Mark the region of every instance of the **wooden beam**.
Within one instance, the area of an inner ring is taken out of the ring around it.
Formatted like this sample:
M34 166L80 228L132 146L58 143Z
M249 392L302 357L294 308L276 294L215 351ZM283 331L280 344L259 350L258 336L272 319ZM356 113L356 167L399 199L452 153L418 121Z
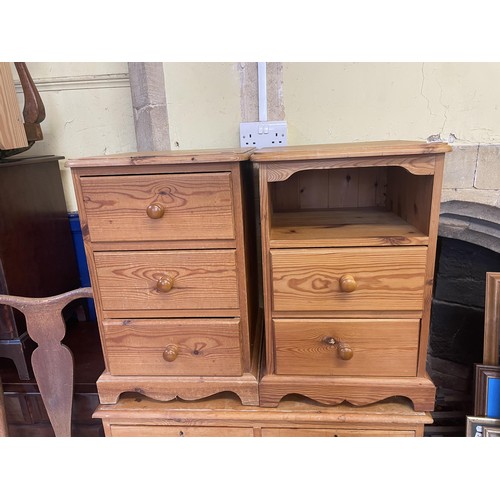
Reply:
M171 149L170 144L165 85L163 69L163 63L149 62L131 62L128 63L134 118L137 146L137 151L163 151Z
M285 110L283 96L283 64L280 62L274 62L270 63L267 63L267 88L268 110L268 121L280 121L285 120Z
M259 120L258 107L258 80L257 63L253 62L239 62L240 82L240 94L241 122L254 122ZM269 121L280 121L285 119L285 111L283 97L283 64L279 62L266 63L267 85L267 113Z

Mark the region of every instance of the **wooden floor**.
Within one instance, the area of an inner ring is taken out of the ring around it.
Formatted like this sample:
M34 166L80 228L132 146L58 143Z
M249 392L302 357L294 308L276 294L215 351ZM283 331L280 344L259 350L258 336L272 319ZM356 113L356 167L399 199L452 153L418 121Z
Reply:
M75 366L75 376L72 424L72 437L97 437L104 436L101 420L91 418L93 413L99 403L96 386L96 380L104 369L104 365L96 321L78 322L76 318L68 321L66 336L63 343L69 347L73 354ZM33 378L27 381L20 381L13 362L6 358L0 358L0 376L2 380L5 397L5 403L10 437L48 437L54 435L38 390L36 382ZM30 342L27 346L28 358L36 345Z

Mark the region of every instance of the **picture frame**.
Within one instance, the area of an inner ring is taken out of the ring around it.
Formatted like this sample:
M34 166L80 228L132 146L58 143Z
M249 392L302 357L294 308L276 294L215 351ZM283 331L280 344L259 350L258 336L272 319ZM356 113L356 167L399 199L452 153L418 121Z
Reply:
M499 354L500 326L500 272L486 272L486 279L485 311L483 361L484 365L496 366L500 365Z
M466 419L466 437L500 437L500 419L495 419L487 417L467 416Z
M500 366L495 366L476 364L474 375L474 416L493 418L500 418Z
M484 433L484 437L500 437L500 428L498 427L494 427L484 426L483 429Z

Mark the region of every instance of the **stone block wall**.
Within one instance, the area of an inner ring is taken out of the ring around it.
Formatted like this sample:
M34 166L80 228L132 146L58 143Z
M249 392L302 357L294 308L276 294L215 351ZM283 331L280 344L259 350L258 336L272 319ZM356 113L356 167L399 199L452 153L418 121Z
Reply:
M447 202L453 200L477 203L496 207L500 207L500 144L452 144L453 150L446 157L443 184L442 201Z

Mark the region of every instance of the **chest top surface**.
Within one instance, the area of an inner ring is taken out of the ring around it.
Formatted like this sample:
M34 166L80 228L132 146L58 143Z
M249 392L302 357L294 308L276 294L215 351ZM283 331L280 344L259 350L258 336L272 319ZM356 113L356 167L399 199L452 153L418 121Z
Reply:
M394 140L396 141L383 141L361 142L330 144L320 144L296 146L287 146L279 148L267 148L258 150L254 150L251 154L251 160L255 162L272 162L317 159L334 159L363 157L390 156L412 155L444 153L451 151L451 147L446 143L429 143L416 141L412 141Z
M237 162L248 160L253 148L230 148L226 149L183 150L154 152L137 152L112 155L99 156L68 160L65 165L70 168L88 167L119 166L162 165L195 164Z

